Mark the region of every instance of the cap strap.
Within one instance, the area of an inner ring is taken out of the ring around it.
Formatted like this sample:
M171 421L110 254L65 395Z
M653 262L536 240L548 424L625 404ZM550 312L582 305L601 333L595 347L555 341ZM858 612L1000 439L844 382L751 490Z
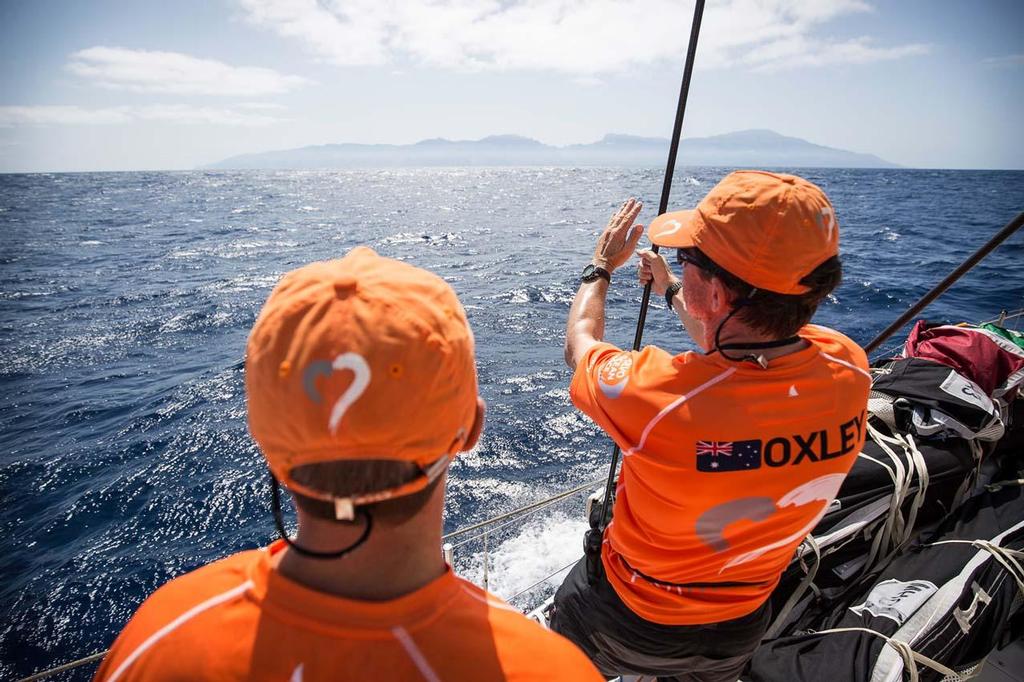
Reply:
M271 471L270 475L271 483L272 513L276 528L283 541L292 549L303 556L310 558L327 560L338 559L350 553L367 541L373 526L373 519L368 510L359 508L358 512L366 518L365 528L359 538L346 548L331 552L324 552L310 549L303 547L290 538L284 525L280 496L279 483Z

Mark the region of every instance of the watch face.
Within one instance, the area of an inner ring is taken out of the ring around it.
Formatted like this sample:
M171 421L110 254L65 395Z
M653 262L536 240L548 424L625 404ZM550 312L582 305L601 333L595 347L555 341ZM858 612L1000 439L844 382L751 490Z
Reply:
M585 281L590 281L594 279L599 275L595 272L596 268L593 264L588 264L584 269L582 275L582 279Z

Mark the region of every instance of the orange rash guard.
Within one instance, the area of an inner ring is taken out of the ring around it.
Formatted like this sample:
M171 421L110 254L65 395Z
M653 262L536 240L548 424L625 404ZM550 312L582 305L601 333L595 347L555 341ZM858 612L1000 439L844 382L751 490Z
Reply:
M117 639L95 676L96 681L137 680L271 680L282 682L321 680L603 680L585 656L565 639L541 627L489 593L455 576L451 571L409 595L385 602L354 601L320 593L291 581L272 568L271 558L284 547L280 540L266 549L239 553L168 582L145 601Z
M609 582L631 610L651 622L673 625L721 622L746 615L764 603L793 556L794 550L822 517L863 446L870 379L865 352L851 340L830 329L810 324L799 330L808 348L770 361L767 368L689 352L674 357L654 346L630 353L603 342L589 349L576 368L570 391L574 404L591 418L622 447L623 459L613 518L604 538L602 559Z

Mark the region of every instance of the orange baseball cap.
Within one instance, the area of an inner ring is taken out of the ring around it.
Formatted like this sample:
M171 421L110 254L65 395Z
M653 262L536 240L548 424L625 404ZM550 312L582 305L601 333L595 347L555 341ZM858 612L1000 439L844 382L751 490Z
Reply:
M352 518L353 507L421 490L438 476L467 442L476 420L478 394L473 337L463 309L451 287L438 276L408 264L379 256L371 249L359 246L338 260L315 262L286 274L271 293L250 334L246 355L246 384L249 426L275 477L293 491L334 503L337 519ZM290 475L294 468L312 463L364 459L379 459L415 462L422 475L398 488L342 499L298 483Z
M649 240L659 246L680 248L697 247L719 266L757 288L783 294L802 294L810 290L799 281L829 258L838 254L839 231L833 207L823 191L816 185L798 176L760 171L738 171L731 173L715 186L694 209L666 213L654 219L648 229Z

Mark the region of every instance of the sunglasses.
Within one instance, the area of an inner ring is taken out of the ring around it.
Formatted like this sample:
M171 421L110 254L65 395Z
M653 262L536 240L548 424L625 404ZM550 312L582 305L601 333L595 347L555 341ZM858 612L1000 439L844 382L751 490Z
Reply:
M677 261L679 265L691 265L697 268L705 271L713 275L718 273L720 269L711 263L701 261L683 251L681 248L677 252Z

